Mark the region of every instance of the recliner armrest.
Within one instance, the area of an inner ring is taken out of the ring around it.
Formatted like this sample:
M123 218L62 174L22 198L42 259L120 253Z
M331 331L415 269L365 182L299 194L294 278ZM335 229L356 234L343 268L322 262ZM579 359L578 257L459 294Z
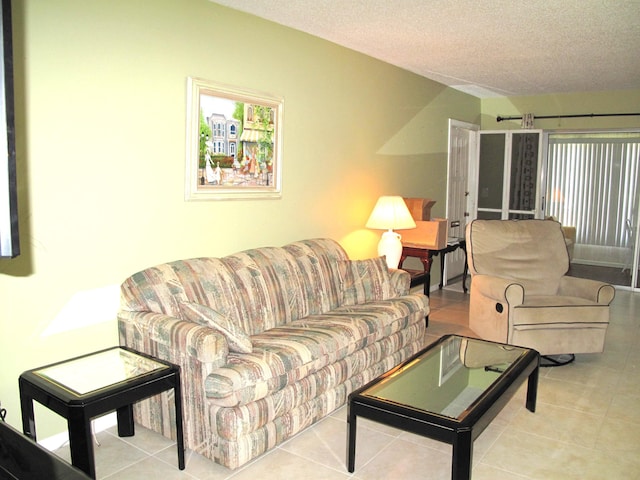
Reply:
M615 288L611 285L603 282L582 278L566 276L561 278L558 295L569 296L587 299L603 305L609 305L613 300L615 296Z
M512 306L516 306L521 305L524 301L524 286L514 280L494 276L477 274L472 277L472 289L477 289L477 292L486 297L493 299L497 302L505 302Z

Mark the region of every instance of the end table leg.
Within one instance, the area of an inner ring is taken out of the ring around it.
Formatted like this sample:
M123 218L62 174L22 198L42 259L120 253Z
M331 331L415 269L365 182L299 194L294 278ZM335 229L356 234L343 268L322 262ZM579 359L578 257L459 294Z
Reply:
M36 434L33 400L30 396L25 393L21 381L20 383L20 397L22 420L23 433L29 437L34 441L37 441Z
M178 453L178 465L180 470L185 470L185 453L183 431L183 417L182 398L181 389L180 370L178 369L175 376L175 384L174 388L175 404L176 432L176 438Z
M347 464L348 472L353 473L355 468L355 458L356 436L356 415L352 414L351 410L351 406L349 404L348 421L347 448Z
M72 414L68 419L69 442L72 464L89 475L92 478L96 478L93 443L92 439L91 420L83 416L80 411L76 416Z
M127 437L134 436L135 432L135 428L133 416L133 410L132 405L127 405L118 409L117 410L117 417L118 437Z

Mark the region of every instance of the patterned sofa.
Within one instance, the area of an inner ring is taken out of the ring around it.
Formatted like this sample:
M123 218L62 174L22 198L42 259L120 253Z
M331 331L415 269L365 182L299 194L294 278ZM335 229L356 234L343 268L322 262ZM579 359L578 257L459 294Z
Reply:
M428 297L409 292L410 276L401 270L388 270L384 258L350 261L339 243L328 239L311 239L279 247L256 248L222 258L202 258L176 261L146 269L126 279L121 288L121 305L118 321L121 344L180 365L182 370L185 446L227 467L235 469L279 444L344 404L349 393L403 361L424 346L425 316L429 314ZM169 392L135 405L136 422L175 439L174 415Z

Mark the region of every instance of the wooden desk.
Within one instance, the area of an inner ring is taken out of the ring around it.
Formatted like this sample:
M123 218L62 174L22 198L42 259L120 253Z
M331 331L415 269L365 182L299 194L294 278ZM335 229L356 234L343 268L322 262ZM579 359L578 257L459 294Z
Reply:
M411 274L411 286L423 284L425 295L429 296L430 284L430 271L434 256L440 255L441 265L439 289L442 289L444 284L444 277L445 255L458 249L459 248L463 250L465 255L465 263L463 273L463 291L467 293L466 281L468 273L468 267L466 259L466 239L458 239L454 244L453 242L441 249L431 249L425 246L411 245L403 245L402 255L398 266ZM407 257L414 257L419 258L423 265L423 271L403 268L403 263Z

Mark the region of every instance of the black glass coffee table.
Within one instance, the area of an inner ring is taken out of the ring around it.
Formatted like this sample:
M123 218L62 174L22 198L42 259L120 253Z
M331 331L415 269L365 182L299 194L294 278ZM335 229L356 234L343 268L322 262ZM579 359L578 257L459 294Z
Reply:
M348 471L353 473L355 465L356 419L359 416L453 445L452 479L462 480L471 478L473 442L508 402L524 381L528 380L526 409L535 412L539 367L539 354L535 350L453 335L447 335L369 384L355 391L349 396L348 409Z
M183 434L180 367L173 364L124 347L114 347L108 349L24 372L19 378L23 428L25 434L36 442L36 433L33 402L35 400L67 419L72 464L87 473L90 477L95 478L94 452L92 440L91 419L116 410L119 436L134 436L133 403L173 388L174 394L179 469L185 469Z

